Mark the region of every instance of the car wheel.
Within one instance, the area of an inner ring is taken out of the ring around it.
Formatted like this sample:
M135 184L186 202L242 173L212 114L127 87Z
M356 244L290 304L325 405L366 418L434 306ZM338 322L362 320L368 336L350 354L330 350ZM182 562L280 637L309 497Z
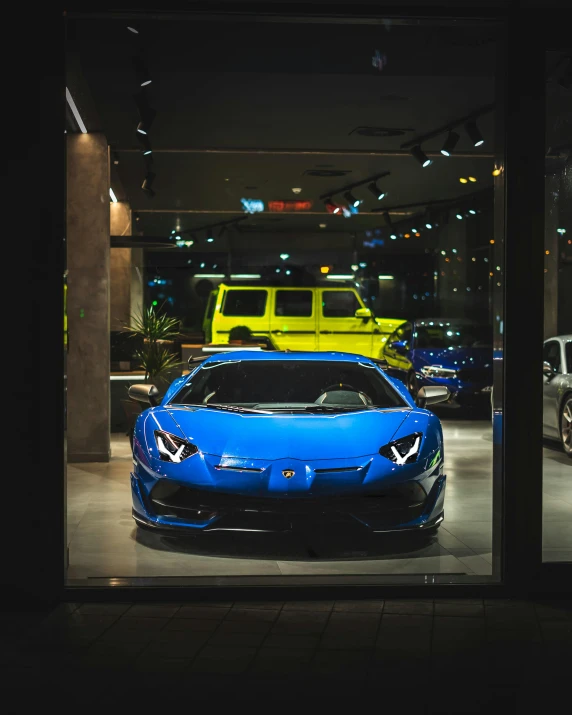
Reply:
M412 397L417 403L417 395L419 391L419 388L416 376L414 372L410 372L407 377L406 385L409 392Z
M572 395L568 395L565 400L561 410L560 427L561 440L564 451L570 457L572 457Z

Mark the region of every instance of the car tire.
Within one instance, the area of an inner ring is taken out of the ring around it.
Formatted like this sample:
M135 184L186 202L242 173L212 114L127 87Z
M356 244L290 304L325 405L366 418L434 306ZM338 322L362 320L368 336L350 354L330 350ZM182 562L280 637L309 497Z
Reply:
M572 394L570 394L565 397L560 413L560 432L561 442L564 452L572 459Z
M409 392L413 399L417 404L417 395L419 391L419 387L415 373L413 371L408 374L406 380L406 385Z

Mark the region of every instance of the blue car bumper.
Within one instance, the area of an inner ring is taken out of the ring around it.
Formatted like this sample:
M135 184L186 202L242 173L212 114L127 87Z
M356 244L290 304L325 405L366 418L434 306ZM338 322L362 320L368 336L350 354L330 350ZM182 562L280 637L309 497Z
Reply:
M133 516L138 525L166 534L221 530L275 532L295 530L303 524L359 527L372 532L419 531L431 529L443 520L446 477L438 468L434 473L424 475L423 479L362 490L358 493L284 496L267 496L211 491L161 478L151 485L135 473L131 474L133 502Z

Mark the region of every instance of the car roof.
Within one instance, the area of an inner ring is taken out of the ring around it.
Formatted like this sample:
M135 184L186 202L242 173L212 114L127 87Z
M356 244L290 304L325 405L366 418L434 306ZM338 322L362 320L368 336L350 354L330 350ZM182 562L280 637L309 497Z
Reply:
M365 362L371 363L375 361L362 355L350 353L329 351L325 352L303 351L260 351L237 350L226 353L222 352L211 355L201 363L203 365L215 362L233 362L238 360L251 361L286 360L288 361L297 360L340 362L352 362L356 363Z

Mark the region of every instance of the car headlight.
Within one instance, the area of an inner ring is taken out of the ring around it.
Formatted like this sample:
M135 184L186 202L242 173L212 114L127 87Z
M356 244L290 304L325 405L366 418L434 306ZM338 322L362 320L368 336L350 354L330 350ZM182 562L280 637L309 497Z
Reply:
M154 434L161 460L175 463L179 463L198 452L198 448L194 445L174 435L164 431L155 430Z
M418 456L423 436L421 432L417 432L402 438L391 442L380 448L379 453L398 465L402 465L415 462Z
M456 377L458 371L456 369L446 368L436 365L426 366L421 367L420 371L424 376L429 377L452 378Z

